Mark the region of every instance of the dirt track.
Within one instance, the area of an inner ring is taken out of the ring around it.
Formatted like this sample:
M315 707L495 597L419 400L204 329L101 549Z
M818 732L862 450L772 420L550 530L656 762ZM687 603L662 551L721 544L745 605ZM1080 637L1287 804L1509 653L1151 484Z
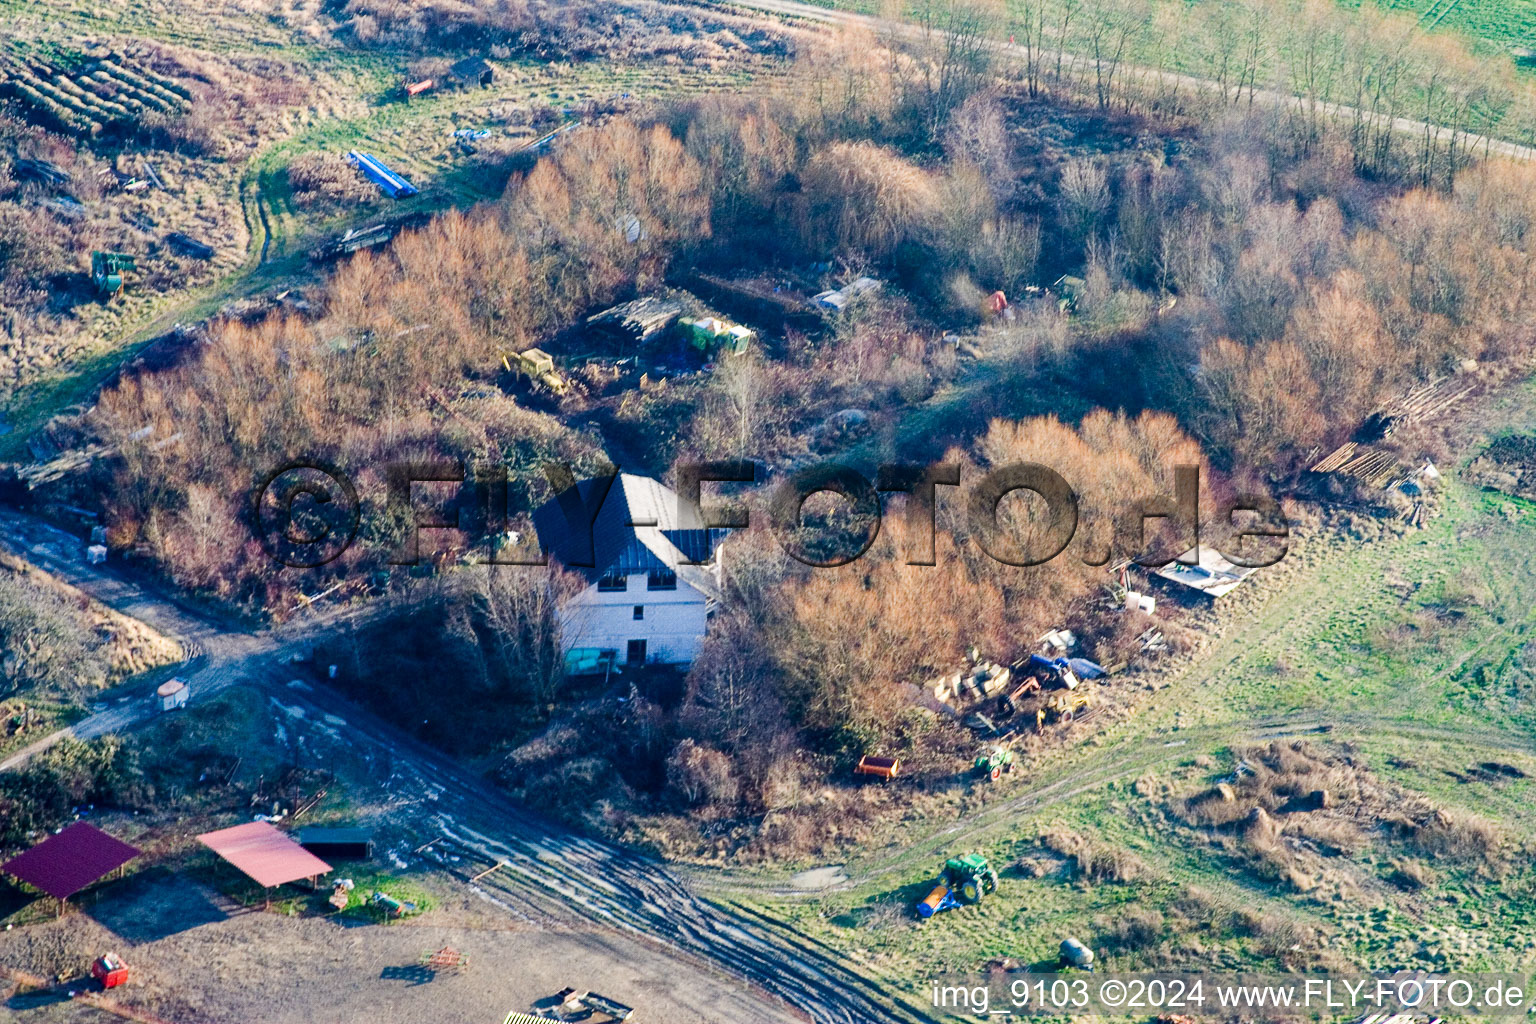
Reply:
M507 922L494 906L475 900L436 909L423 921L371 927L319 917L290 917L230 907L227 899L173 876L163 876L133 891L113 891L87 911L0 935L0 963L54 964L73 971L105 948L120 951L132 966L130 985L110 993L125 1006L174 1023L211 1022L218 1024L421 1024L501 1020L509 1010L527 1011L568 985L589 986L637 1008L637 1018L669 1024L716 1024L721 1021L790 1024L799 1016L772 1005L747 986L694 965L680 964L667 951L604 928L579 923L561 928ZM96 1013L53 993L37 993L9 1001L18 1021L96 1019ZM431 972L421 968L422 955L447 945L469 957L462 971ZM146 905L178 911L178 919L146 923L131 919ZM123 947L125 932L136 940Z
M108 605L144 621L199 652L183 672L192 686L189 714L212 695L240 682L259 687L309 722L344 722L348 748L390 765L403 799L431 810L410 815L422 841L435 838L463 852L465 864L503 863L505 867L477 883L486 901L515 920L536 912L554 920L577 917L659 944L673 955L708 963L761 988L814 1021L859 1024L932 1020L918 1009L901 1004L829 956L774 929L700 899L664 865L611 845L570 833L511 804L483 780L322 685L292 688L290 658L349 617L332 615L297 621L266 633L251 633L211 619L114 571L84 564L78 538L15 512L0 513L0 533L14 552ZM62 736L90 737L129 731L153 719L158 711L147 690L118 696L110 707L22 751L0 766L8 769ZM469 867L457 869L468 883Z
M729 3L703 5L741 7L824 25L857 25L908 38L916 37L921 31L914 26L883 18L830 8L796 0L729 0ZM1461 148L1488 156L1494 155L1525 162L1536 161L1536 148L1477 134L1463 133L1404 117L1390 118L1392 130L1422 139L1432 137L1438 142L1453 141ZM1120 68L1123 75L1140 81L1171 85L1198 93L1216 88L1216 82L1207 79L1124 63ZM1255 89L1252 94L1252 104L1263 107L1309 109L1307 99L1268 89ZM1386 115L1372 115L1343 104L1319 102L1315 105L1318 112L1336 120L1358 120L1369 124L1385 123ZM1091 66L1089 59L1075 54L1046 50L1039 55L1045 62L1055 62L1059 57L1066 67ZM1025 47L1012 43L997 43L997 49L1017 55L1025 54Z

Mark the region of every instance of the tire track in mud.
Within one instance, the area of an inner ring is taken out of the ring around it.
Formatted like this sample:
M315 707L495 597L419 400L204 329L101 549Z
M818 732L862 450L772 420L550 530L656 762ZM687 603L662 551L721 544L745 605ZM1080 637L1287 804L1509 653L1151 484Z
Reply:
M408 789L418 795L433 825L421 835L462 855L458 865L438 864L466 882L476 896L534 923L570 921L572 914L644 938L752 983L819 1024L917 1024L934 1018L901 1004L878 985L848 969L833 957L808 948L744 915L700 898L685 881L658 861L598 840L565 831L514 805L485 782L435 750L403 734L320 684L310 684L307 690L282 692L281 701L318 717L345 720L349 746L370 745L388 756L400 781L394 790ZM471 883L472 875L494 864L501 867Z

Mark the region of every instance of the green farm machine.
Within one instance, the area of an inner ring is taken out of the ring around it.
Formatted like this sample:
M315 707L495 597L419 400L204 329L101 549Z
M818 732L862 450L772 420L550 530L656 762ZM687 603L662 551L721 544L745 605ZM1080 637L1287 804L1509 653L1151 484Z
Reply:
M937 913L962 906L979 903L984 895L996 892L999 877L985 857L974 853L947 860L942 874L928 894L916 904L915 911L919 919L927 919Z
M98 251L93 251L91 259L92 267L92 277L99 294L109 298L119 293L123 287L123 272L136 269L136 260L127 254Z
M1014 753L1009 749L1000 745L992 745L974 759L973 768L977 775L997 783L1005 772L1011 772L1014 764Z

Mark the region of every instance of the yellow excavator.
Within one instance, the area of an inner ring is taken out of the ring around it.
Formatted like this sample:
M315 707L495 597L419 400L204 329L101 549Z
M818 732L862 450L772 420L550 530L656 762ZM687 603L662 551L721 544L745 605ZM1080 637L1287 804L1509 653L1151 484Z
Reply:
M1088 709L1092 704L1091 696L1083 692L1074 690L1052 691L1036 712L1037 733L1042 732L1047 722L1070 724L1079 712Z
M548 353L536 348L530 348L519 353L504 349L501 353L501 360L506 370L526 376L534 385L541 385L557 395L565 393L569 387L569 381L557 371L554 360Z

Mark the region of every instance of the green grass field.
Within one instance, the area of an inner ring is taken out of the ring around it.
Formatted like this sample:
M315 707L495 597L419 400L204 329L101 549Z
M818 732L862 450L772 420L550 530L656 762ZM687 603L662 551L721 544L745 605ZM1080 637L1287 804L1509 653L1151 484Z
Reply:
M855 889L795 899L738 896L740 906L783 920L920 1002L925 980L947 969L973 971L994 957L1045 962L1066 934L1113 951L1108 935L1130 912L1162 915L1145 948L1110 953L1111 970L1165 966L1261 969L1336 961L1382 970L1408 967L1526 971L1536 969L1536 874L1528 854L1536 832L1528 811L1536 790L1536 657L1526 653L1536 603L1536 505L1464 486L1448 474L1441 515L1425 527L1365 542L1317 535L1292 555L1282 586L1259 583L1215 639L1132 716L1106 726L1091 724L1071 746L1028 765L961 822L911 821L889 846L870 849L846 865ZM1248 863L1172 813L1181 796L1205 790L1232 770L1237 751L1252 744L1297 739L1324 753L1348 757L1380 784L1494 821L1509 836L1510 864L1503 873L1433 858L1436 884L1416 892L1391 884L1394 870L1412 851L1393 838L1376 836L1359 848L1324 858L1320 885L1303 892L1255 873ZM1128 851L1144 866L1128 883L1092 882L1006 870L1009 865L1042 858L1039 836L1049 830L1076 832L1109 849ZM909 912L946 858L975 849L1005 871L998 896L918 925ZM1484 419L1520 432L1536 429L1536 385L1508 393ZM1525 778L1489 778L1468 770L1485 763L1514 766Z
M1387 50L1423 35L1438 35L1461 42L1485 71L1536 71L1536 6L1523 0L1335 0L1342 8L1358 10L1365 3L1417 21L1405 30L1371 36L1371 44ZM1148 12L1144 29L1131 35L1124 55L1127 62L1213 81L1243 45L1253 16L1233 0L1148 0L1137 7ZM1469 123L1471 131L1524 144L1531 144L1530 101L1519 102L1500 84L1483 94L1472 93ZM1260 31L1262 57L1258 87L1289 91L1285 68L1289 59L1303 57L1294 50L1301 39L1288 5L1278 5ZM1420 56L1409 59L1395 88L1403 89L1403 105L1397 116L1435 119L1439 114L1425 115L1426 96L1432 95L1430 62ZM887 8L881 0L806 0L823 7L877 16ZM1069 31L1065 51L1084 58L1091 54L1086 19L1079 14ZM1048 49L1061 45L1060 4L1046 2L1044 45ZM1011 21L1006 30L1014 34L1023 20L1023 0L1003 0ZM1333 103L1350 104L1353 95L1342 91L1328 97ZM1347 58L1347 49L1360 44L1346 41L1332 59ZM1340 75L1335 87L1343 91L1348 71ZM1212 43L1221 37L1229 40L1223 48ZM1444 88L1443 75L1434 88Z
M1377 5L1382 8L1417 17L1419 26L1426 31L1446 31L1483 41L1508 53L1513 52L1522 57L1530 57L1530 47L1536 46L1536 6L1521 0L1377 0ZM1344 6L1359 7L1359 0L1337 0ZM1526 60L1522 66L1533 67Z
M1514 55L1523 67L1536 68L1530 59L1536 44L1536 6L1521 0L1335 0L1341 7L1358 10L1364 3L1373 3L1376 8L1415 18L1418 31L1451 33L1486 45L1490 54ZM833 9L850 10L872 15L880 13L883 5L875 0L805 0L810 3ZM1204 0L1201 6L1213 6L1223 0Z
M223 4L193 13L179 0L105 7L63 0L29 3L0 0L0 11L13 27L10 48L29 52L58 47L57 39L127 37L155 41L214 55L262 56L286 62L307 84L308 104L285 110L265 129L258 150L242 163L214 160L177 186L179 202L229 210L228 218L244 223L248 242L241 257L216 259L212 279L160 294L134 292L131 277L125 294L108 303L82 307L81 333L91 340L84 349L6 398L3 418L10 431L0 437L0 459L27 461L26 439L58 412L86 402L122 361L178 323L192 323L212 315L234 300L314 280L306 253L324 238L389 215L467 206L498 196L505 184L505 166L493 159L483 163L458 151L450 132L459 127L492 127L501 153L535 137L526 119L535 109L572 107L625 94L640 100L740 87L767 68L740 66L727 72L661 62L546 63L517 59L496 62L499 73L492 88L441 92L405 104L396 96L404 66L428 53L382 50L359 51L311 40L259 12ZM421 188L421 194L398 204L381 196L341 212L307 212L293 204L284 169L293 158L312 151L343 153L356 147L375 153Z

